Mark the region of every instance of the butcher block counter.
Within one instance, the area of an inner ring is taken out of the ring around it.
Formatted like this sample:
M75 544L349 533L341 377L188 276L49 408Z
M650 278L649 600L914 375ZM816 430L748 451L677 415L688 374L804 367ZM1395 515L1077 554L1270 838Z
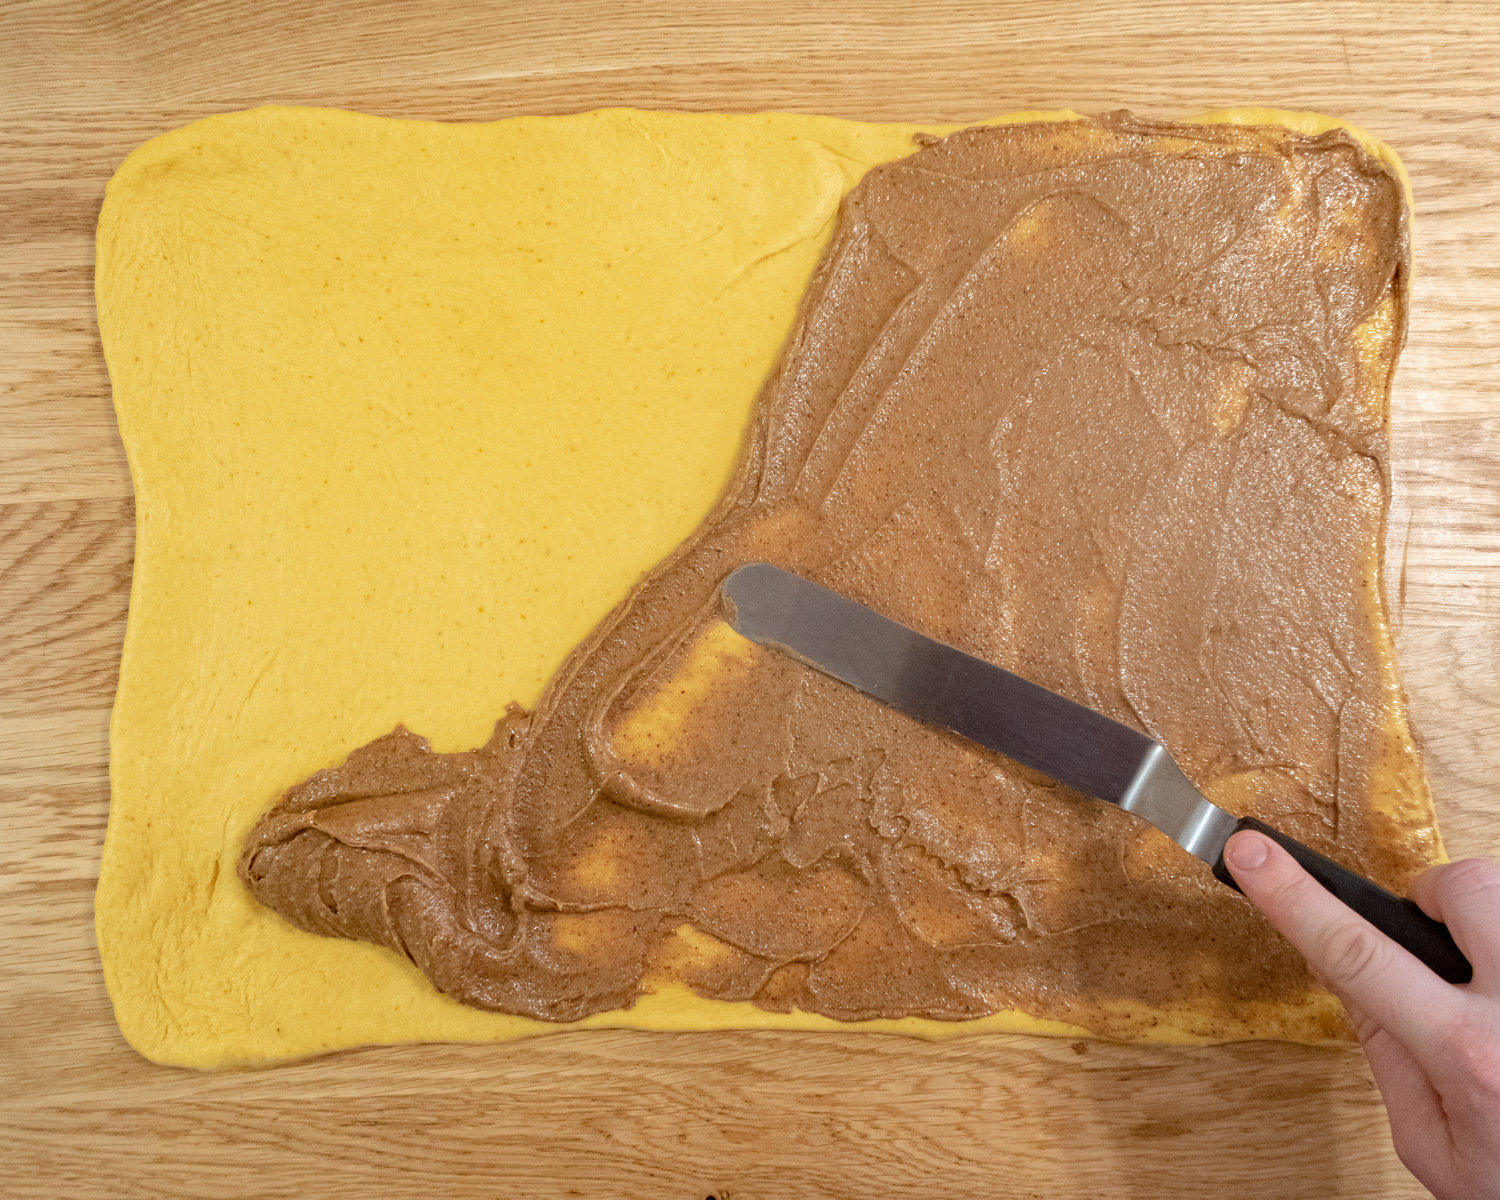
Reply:
M1369 129L1403 156L1415 190L1415 272L1408 339L1395 384L1387 586L1409 698L1450 855L1500 857L1500 191L1500 10L1488 3L949 3L878 0L824 7L799 3L296 4L40 2L0 9L0 891L0 1192L17 1197L767 1197L1388 1197L1425 1195L1391 1151L1382 1104L1360 1052L1265 1043L1188 1048L1000 1036L932 1043L876 1034L591 1032L487 1046L414 1045L368 1049L252 1072L201 1074L152 1065L126 1046L112 1018L93 938L93 894L109 802L107 733L131 579L134 504L93 313L93 232L106 180L128 152L148 138L208 114L268 103L333 106L388 116L470 121L621 105L691 111L802 111L866 120L958 122L1024 109L1129 110L1160 117L1252 104L1330 113Z

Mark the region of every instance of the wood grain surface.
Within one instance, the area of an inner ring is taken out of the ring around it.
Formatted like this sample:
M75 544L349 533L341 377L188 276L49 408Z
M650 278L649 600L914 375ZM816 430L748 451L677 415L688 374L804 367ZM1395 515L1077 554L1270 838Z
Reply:
M1267 1044L1172 1050L999 1036L937 1046L877 1035L592 1033L486 1047L420 1046L365 1050L255 1073L206 1076L149 1065L123 1043L112 1020L92 937L92 896L108 805L107 730L132 567L132 497L92 311L93 228L107 177L134 145L202 115L269 102L341 106L386 115L468 121L623 104L689 110L801 110L866 119L963 120L1029 107L1176 115L1255 102L1343 115L1388 140L1407 161L1415 187L1417 268L1409 335L1394 394L1395 492L1387 562L1402 663L1451 854L1500 856L1500 146L1500 8L1491 3L949 3L889 0L822 6L801 2L308 4L295 0L87 3L11 1L0 8L0 846L0 1186L6 1196L845 1197L1300 1197L1423 1195L1392 1154L1378 1097L1360 1054Z

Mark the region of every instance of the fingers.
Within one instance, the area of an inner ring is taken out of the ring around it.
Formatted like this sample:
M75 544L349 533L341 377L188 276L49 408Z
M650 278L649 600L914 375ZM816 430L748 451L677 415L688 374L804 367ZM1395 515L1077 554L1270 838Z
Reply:
M1474 980L1470 989L1500 999L1500 866L1482 859L1471 859L1432 867L1411 884L1411 897L1431 916L1447 924L1456 942L1474 966Z
M1386 1106L1394 1144L1399 1158L1420 1178L1431 1179L1435 1161L1449 1145L1448 1123L1442 1100L1425 1070L1405 1047L1386 1031L1356 1017L1361 1043Z
M1426 966L1331 895L1274 842L1256 832L1240 832L1228 841L1224 859L1245 894L1330 984L1372 1020L1420 1055L1455 1011L1464 994L1437 977Z

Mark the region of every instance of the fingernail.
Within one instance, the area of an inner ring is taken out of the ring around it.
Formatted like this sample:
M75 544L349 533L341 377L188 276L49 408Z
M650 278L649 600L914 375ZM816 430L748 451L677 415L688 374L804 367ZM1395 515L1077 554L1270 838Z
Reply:
M1266 862L1268 855L1267 839L1258 833L1245 832L1236 835L1227 843L1225 854L1231 869L1252 871L1260 867Z

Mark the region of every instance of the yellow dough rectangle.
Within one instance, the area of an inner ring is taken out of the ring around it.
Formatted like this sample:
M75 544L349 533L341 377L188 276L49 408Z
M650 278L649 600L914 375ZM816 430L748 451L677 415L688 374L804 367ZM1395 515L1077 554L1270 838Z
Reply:
M412 964L379 947L304 934L253 902L234 874L244 835L283 789L403 722L447 752L481 744L508 701L532 706L561 662L645 572L694 531L726 487L755 398L785 339L844 196L872 166L911 153L914 134L950 130L789 115L687 116L621 110L473 125L391 121L326 110L268 108L207 119L137 149L111 181L98 230L99 321L137 497L137 561L111 741L112 804L95 913L101 957L120 1027L133 1046L156 1061L209 1068L406 1040L492 1040L583 1026L851 1028L828 1018L699 999L681 986L665 986L628 1008L566 1026L480 1011L441 996ZM1079 1027L1005 1011L973 1022L869 1021L856 1026L936 1037L1004 1030L1078 1035ZM1238 109L1199 120L1282 125L1317 134L1340 123L1310 115ZM1141 1013L1140 1040L1197 1041L1192 1013ZM1388 148L1353 130L1367 151L1400 170ZM1074 118L1028 112L1004 121Z

